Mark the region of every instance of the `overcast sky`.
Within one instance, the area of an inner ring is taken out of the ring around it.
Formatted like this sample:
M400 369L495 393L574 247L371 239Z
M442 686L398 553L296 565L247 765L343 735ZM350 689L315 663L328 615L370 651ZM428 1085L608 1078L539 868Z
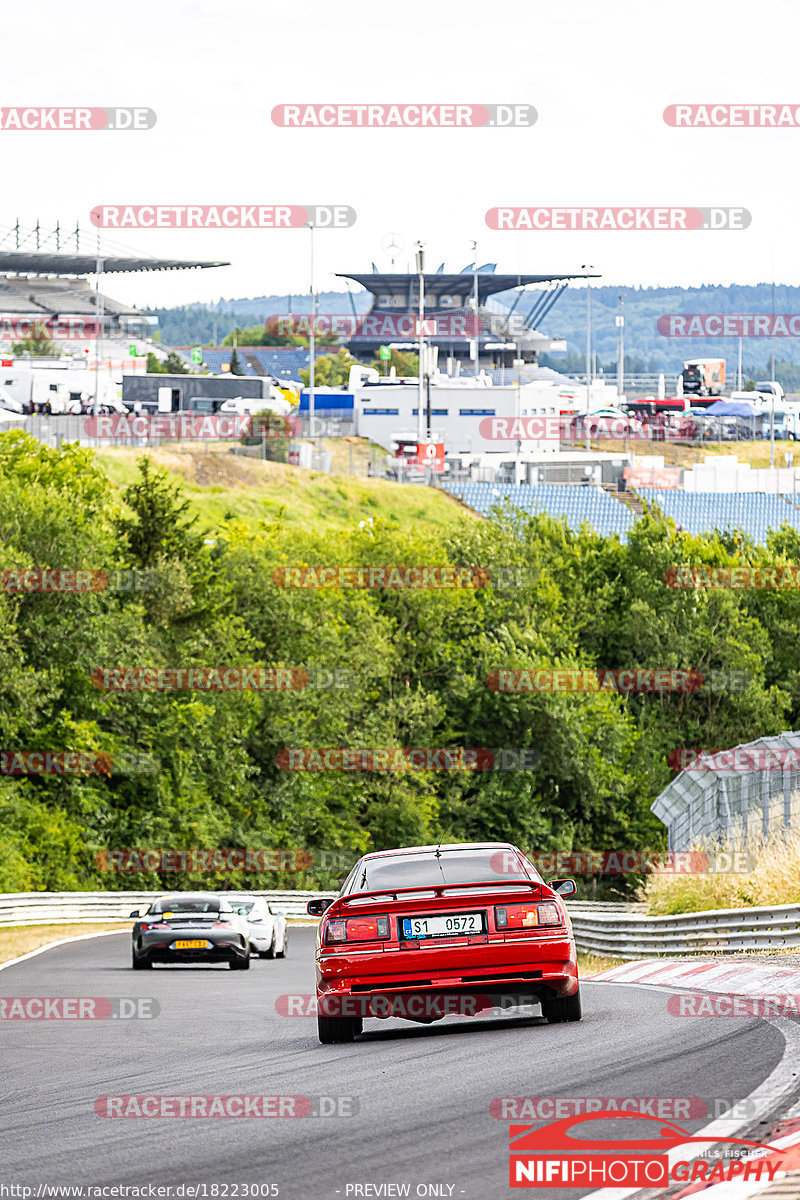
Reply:
M800 84L795 83L800 9L794 0L677 0L659 5L633 0L486 3L342 6L319 0L274 5L267 0L138 0L135 6L92 4L68 11L54 0L39 0L33 12L18 4L3 11L3 105L139 105L157 111L155 128L136 132L2 132L3 180L0 226L82 223L88 248L97 244L88 213L99 204L349 204L358 212L355 226L316 235L317 289L338 287L333 272L390 266L381 244L390 231L405 239L397 267L405 269L416 239L425 241L429 268L460 269L471 261L471 242L478 238L479 258L510 272L569 272L590 261L608 283L797 282L800 272L798 207L800 129L677 129L666 126L662 110L672 103L787 103L800 107ZM162 305L308 289L308 233L303 230L208 230L114 232L109 241L141 254L230 260L230 268L108 280L106 291L129 303ZM291 102L524 103L535 105L539 119L531 129L286 129L271 123L272 106ZM753 216L745 231L499 232L486 227L485 211L498 205L573 205L744 206Z

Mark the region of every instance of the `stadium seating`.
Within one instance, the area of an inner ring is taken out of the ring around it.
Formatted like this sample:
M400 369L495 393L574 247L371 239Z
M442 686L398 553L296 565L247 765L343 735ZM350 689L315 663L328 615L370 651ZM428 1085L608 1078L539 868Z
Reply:
M442 484L446 490L482 515L489 516L494 506L508 501L511 506L532 514L543 513L565 520L570 529L577 531L584 522L601 535L617 534L624 543L636 517L632 510L615 496L593 486L541 485L537 486L469 482ZM698 534L741 529L758 544L765 544L768 531L786 524L800 532L800 494L796 497L762 493L688 493L679 491L641 488L636 491L643 500L656 503L664 514L689 533Z
M640 488L637 492L643 500L657 503L663 513L674 520L678 526L693 534L740 529L747 533L757 544L765 544L768 530L779 528L785 523L800 532L800 495L795 500L790 496L752 492L693 492Z
M255 356L268 374L278 379L299 380L299 372L301 368L307 369L309 364L309 350L301 348L263 348L238 347L238 356L244 375L253 376L258 374L244 354ZM232 348L203 349L203 359L212 375L221 373L222 365L231 363ZM186 358L190 357L189 349L180 351ZM316 355L330 352L327 348Z
M96 314L96 293L87 280L76 278L54 278L35 277L31 278L0 276L0 308L4 313L25 315L34 314L50 315L54 314L91 315ZM123 316L142 317L138 310L104 295L104 309L106 317Z
M635 519L631 510L616 497L595 486L543 485L518 485L477 482L443 484L446 490L482 515L488 516L495 505L507 503L529 514L546 514L558 519L563 517L570 529L577 532L584 523L602 535L617 534L624 543Z

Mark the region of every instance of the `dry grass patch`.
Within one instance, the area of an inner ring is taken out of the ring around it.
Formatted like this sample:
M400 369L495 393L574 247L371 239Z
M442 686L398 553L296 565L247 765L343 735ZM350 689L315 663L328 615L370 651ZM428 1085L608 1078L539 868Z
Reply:
M7 962L53 942L76 936L97 932L112 931L128 932L130 926L123 922L99 922L93 923L59 924L35 926L19 926L0 928L0 962Z
M595 954L578 952L578 963L579 975L581 979L588 979L592 976L621 965L627 960L596 955Z
M761 843L750 842L747 854L741 846L735 848L730 856L736 855L742 864L754 864L751 873L733 872L682 874L656 871L646 879L641 898L646 901L650 915L670 915L721 909L776 906L800 903L800 835L788 834L777 841Z

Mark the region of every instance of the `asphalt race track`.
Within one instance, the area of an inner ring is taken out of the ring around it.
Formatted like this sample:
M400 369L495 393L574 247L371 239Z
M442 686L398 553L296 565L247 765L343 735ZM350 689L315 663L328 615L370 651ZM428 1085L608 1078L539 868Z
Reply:
M1 1182L12 1184L207 1184L209 1197L226 1195L210 1185L277 1184L279 1197L313 1200L405 1194L379 1185L411 1184L408 1194L488 1200L522 1193L508 1189L508 1125L489 1114L492 1098L514 1096L743 1098L768 1076L783 1055L782 1034L759 1019L678 1018L667 1015L667 992L585 983L583 1022L549 1027L529 1008L522 1017L453 1018L425 1027L398 1020L366 1022L365 1032L353 1045L320 1046L314 1017L280 1017L274 1004L281 993L313 993L313 928L292 928L287 960L254 960L248 973L204 966L131 971L129 933L100 937L55 948L0 971L0 996L153 997L161 1008L156 1019L56 1020L4 1020L0 1028L5 1086L0 1107ZM192 1095L271 1094L357 1098L358 1115L314 1118L104 1118L93 1111L97 1097L124 1094ZM530 1195L567 1200L582 1193L538 1188ZM681 1121L694 1132L708 1121Z

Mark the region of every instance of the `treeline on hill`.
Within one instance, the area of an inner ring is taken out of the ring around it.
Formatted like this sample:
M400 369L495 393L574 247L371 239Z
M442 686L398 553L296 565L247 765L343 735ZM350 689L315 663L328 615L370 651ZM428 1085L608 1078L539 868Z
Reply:
M148 310L158 317L160 338L165 345L184 346L197 344L218 345L238 327L244 330L258 329L259 336L263 333L265 318L271 315L292 313L303 314L308 312L310 304L308 293L297 295L275 295L237 299L223 299L215 304L194 304L169 308L154 307ZM351 313L353 303L359 312L369 308L370 299L366 293L360 293L351 299L347 292L323 292L316 294L317 312L322 313ZM291 344L291 340L250 342L244 339L247 335L238 338L239 345Z
M138 481L119 497L89 451L73 444L51 450L18 430L0 436L0 572L24 568L142 569L148 590L22 594L0 589L0 748L5 751L64 750L111 755L110 775L0 775L0 891L187 886L240 887L329 886L337 875L316 865L301 874L125 875L104 873L97 855L108 849L283 848L333 852L349 861L368 848L463 839L510 839L530 850L663 847L663 829L649 812L650 802L672 777L666 756L679 746L725 747L797 726L800 707L799 592L681 591L664 585L665 572L677 564L799 563L799 535L784 529L765 550L732 538L693 538L654 516L638 521L626 546L588 531L574 536L558 521L507 514L492 522L465 519L446 534L381 520L346 533L286 531L279 522L252 527L232 518L210 545L190 519L177 484L143 460ZM614 692L497 694L485 684L492 670L537 667L671 667L746 674L744 690L620 696ZM526 747L535 751L533 769L449 772L339 773L280 769L277 756L286 748ZM300 564L478 566L501 583L459 590L313 590L276 586L275 570ZM289 691L104 690L93 682L101 668L305 667L311 686Z
M657 318L668 313L800 313L800 287L765 283L755 285L708 285L692 288L670 287L592 286L592 333L598 367L612 374L616 371L619 332L614 320L620 311L624 314L626 374L663 372L675 377L687 357L721 357L727 360L729 386L735 386L738 346L736 338L671 338L658 333ZM264 320L269 314L307 311L308 296L275 296L221 301L217 307L196 305L157 310L161 338L165 345L220 344L238 327L244 331L237 343L244 346L256 334L254 345L281 344L281 340L264 334ZM566 339L568 351L541 357L542 364L573 375L585 373L586 289L579 286L567 288L539 327L548 335ZM743 374L754 380L771 379L771 353L775 354L775 376L787 392L800 391L800 340L789 338L751 338L743 340ZM319 312L350 312L352 298L346 293L325 292L318 296ZM541 294L537 291L517 307L517 314L527 313ZM360 312L369 300L365 292L352 297ZM511 305L510 293L493 299ZM668 378L667 386L671 389L675 378ZM624 306L617 308L620 295Z
M800 313L800 286L775 285L764 283L753 285L708 285L692 288L670 287L591 287L592 338L598 364L611 374L616 372L619 330L614 320L619 313L624 314L625 372L663 372L674 377L686 358L711 357L726 358L728 387L735 387L738 352L737 338L673 338L661 334L657 327L658 317L671 313L694 314L724 313L745 314ZM546 364L569 373L585 373L586 313L586 288L568 287L541 325L542 332L567 340L567 354L553 354L544 360ZM771 353L775 354L775 376L787 392L800 390L800 355L796 338L744 338L743 343L743 374L753 379L771 379ZM667 379L668 389L675 379Z

